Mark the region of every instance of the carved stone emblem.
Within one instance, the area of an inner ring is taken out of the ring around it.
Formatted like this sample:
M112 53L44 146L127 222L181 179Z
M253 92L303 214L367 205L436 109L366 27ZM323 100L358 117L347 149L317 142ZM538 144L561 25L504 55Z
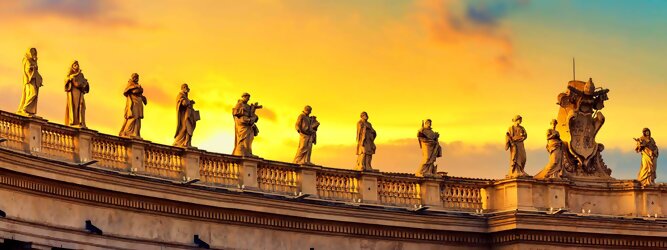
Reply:
M600 111L604 106L604 101L608 100L607 96L608 90L606 89L596 88L591 79L587 82L574 80L569 82L567 91L559 95L558 99L560 107L558 118L558 122L559 126L556 127L564 144L568 150L564 154L563 165L567 176L581 176L609 178L610 171L602 161L601 152L605 146L596 142L595 138L598 132L604 123L605 119L604 115Z
M577 112L570 116L569 120L570 136L571 134L570 148L572 152L579 161L587 166L588 162L597 151L597 147L598 145L595 140L595 137L597 133L596 127L596 120L592 116Z

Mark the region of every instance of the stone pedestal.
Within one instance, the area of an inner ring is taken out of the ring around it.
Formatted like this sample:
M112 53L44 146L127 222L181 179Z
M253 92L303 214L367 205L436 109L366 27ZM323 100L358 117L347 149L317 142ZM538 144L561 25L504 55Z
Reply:
M301 165L299 171L301 172L298 176L298 185L300 186L300 190L303 194L307 194L314 198L318 198L317 185L317 169L321 169L320 167L308 165Z
M637 207L638 212L636 216L647 217L645 216L655 217L656 215L659 217L663 217L661 199L661 194L659 190L646 190L641 192L638 198L638 209Z
M27 122L24 127L24 133L26 144L26 152L28 153L40 155L41 151L41 144L42 136L41 129L47 122L46 120L38 118L30 118Z
M440 183L434 178L424 178L425 180L421 184L421 188L420 192L421 200L422 205L429 206L442 206L442 202L440 196Z
M183 156L184 162L183 177L183 181L199 180L201 178L199 168L200 154L196 151L185 149L185 152Z
M503 210L512 210L535 211L537 210L533 203L533 184L534 180L525 178L518 178L516 179L508 179L496 184L493 197L493 205L494 209L502 211Z
M566 203L566 199L565 186L561 185L551 184L547 186L547 200L546 198L547 203L546 205L550 208L558 209L559 208L565 208L567 207Z
M241 164L241 168L239 169L240 179L241 184L245 189L258 190L259 188L257 178L257 168L258 164L261 159L257 158L246 158L244 157Z
M76 162L83 163L93 160L92 153L92 138L96 135L96 131L89 130L85 129L81 129L78 134L75 138L75 154L74 159Z
M369 172L362 172L360 179L359 189L363 203L367 203L374 204L379 203L378 190L378 181L379 173Z
M144 163L145 161L145 142L138 140L131 140L129 149L128 154L130 172L142 173L146 171Z
M494 208L492 202L494 198L493 195L493 187L489 187L487 188L481 188L480 191L480 196L482 200L482 209L485 210L493 209Z

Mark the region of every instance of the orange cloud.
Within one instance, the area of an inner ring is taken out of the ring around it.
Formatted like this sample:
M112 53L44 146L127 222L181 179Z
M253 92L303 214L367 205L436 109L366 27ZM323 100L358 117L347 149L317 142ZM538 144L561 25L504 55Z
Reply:
M514 50L510 37L510 31L502 25L501 19L507 15L511 10L527 3L527 1L498 1L464 2L445 0L427 0L419 3L417 17L429 31L434 40L447 46L454 46L458 49L464 49L469 52L484 57L490 58L505 69L511 67Z

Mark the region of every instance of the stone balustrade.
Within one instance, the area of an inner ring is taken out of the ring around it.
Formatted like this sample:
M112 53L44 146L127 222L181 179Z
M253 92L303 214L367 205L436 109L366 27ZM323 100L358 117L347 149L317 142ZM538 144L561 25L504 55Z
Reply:
M537 180L530 178L488 180L454 177L416 177L412 174L369 172L305 165L299 165L256 158L247 158L195 149L187 149L157 144L152 142L118 137L83 128L74 128L52 123L40 118L30 118L0 111L0 137L6 140L0 144L1 148L46 158L114 172L127 173L215 188L237 188L290 197L305 194L311 198L337 202L372 204L378 206L399 207L410 209L426 206L433 210L470 212L519 210L546 211L565 209L573 213L625 216L667 216L667 184L643 187L633 180L608 180L604 181L584 179L556 180Z
M91 147L92 159L98 161L97 165L106 168L118 170L128 170L128 143L124 140L120 140L111 136L100 134L92 139Z
M443 207L453 210L470 211L476 211L482 208L483 197L482 199L485 181L472 179L458 178L456 179L451 179L441 183L440 190L440 197Z
M42 153L47 156L67 160L73 160L75 147L74 142L74 132L50 127L42 127L41 136L41 144Z
M199 168L199 172L202 182L208 185L221 186L238 186L239 182L241 162L241 159L226 157L222 155L206 154L202 154L200 159Z
M323 199L343 201L359 201L361 197L359 183L358 175L356 171L318 171L316 178L317 196Z
M17 115L4 112L0 112L0 137L7 139L7 141L0 145L2 147L6 147L11 149L20 150L24 150L24 121L21 117Z
M420 179L413 177L407 177L396 175L383 176L378 179L378 196L381 204L387 205L398 206L414 207L422 204L421 199L421 192Z
M297 183L297 168L288 164L269 161L264 161L258 165L257 172L259 189L266 192L276 193L291 194L296 195L298 190Z
M181 150L176 150L170 147L153 144L149 144L144 150L145 157L144 159L145 173L154 176L177 180L180 179L184 176L184 163Z

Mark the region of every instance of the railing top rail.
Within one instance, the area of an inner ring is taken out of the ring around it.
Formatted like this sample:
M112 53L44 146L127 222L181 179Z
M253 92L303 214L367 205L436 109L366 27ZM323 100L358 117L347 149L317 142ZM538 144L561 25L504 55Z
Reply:
M335 175L341 175L354 176L358 176L362 173L360 171L356 170L344 169L328 167L322 167L316 171L319 173L323 173Z
M260 165L277 167L288 168L298 169L300 165L296 164L278 161L264 159L259 163Z
M393 181L400 181L413 182L417 182L422 180L422 178L417 177L413 174L401 173L381 173L379 180L388 181L386 180Z
M185 150L184 148L177 147L169 145L160 144L147 141L146 142L146 149L149 150L153 149L154 150L160 150L174 152L178 154L183 154Z
M0 117L7 118L9 119L7 120L13 120L22 122L22 123L28 120L29 118L24 116L8 112L2 111L0 111Z
M130 143L131 141L131 139L102 133L96 132L95 133L93 137L93 140L98 139L109 141L115 141L126 145Z
M244 157L236 156L228 154L213 152L208 151L199 149L188 149L188 150L196 152L200 154L202 158L213 159L219 158L220 159L235 161L239 161L240 162L243 158Z
M476 178L456 177L450 177L448 176L444 178L444 183L449 183L449 184L453 183L457 184L480 185L490 185L497 180L489 179Z

